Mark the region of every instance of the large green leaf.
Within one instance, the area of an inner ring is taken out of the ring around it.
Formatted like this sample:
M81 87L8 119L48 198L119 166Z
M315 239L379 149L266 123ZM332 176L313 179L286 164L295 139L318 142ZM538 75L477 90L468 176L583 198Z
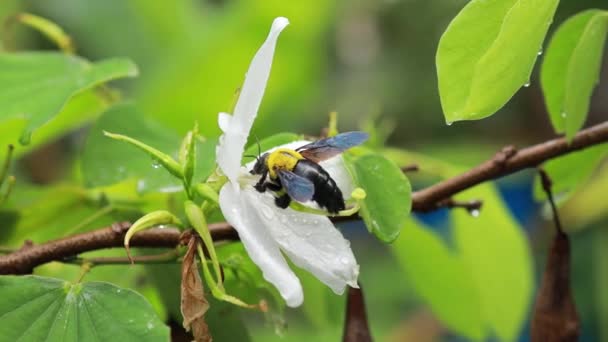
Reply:
M392 246L392 251L397 257L408 278L412 283L416 291L428 304L433 312L447 327L455 332L473 340L481 340L485 335L485 323L481 314L481 304L478 288L472 277L468 266L456 251L451 251L442 241L438 235L414 220L409 220L401 235Z
M47 143L96 119L101 113L107 109L109 102L94 89L90 89L78 94L69 100L60 112L51 120L37 129L28 145L16 145L27 123L26 120L19 118L8 119L0 123L0 160L3 160L6 154L6 146L12 143L15 147L14 152L15 159Z
M548 174L552 181L552 191L559 199L561 205L567 197L565 197L575 191L589 179L600 163L608 154L608 143L588 148L582 151L578 151L549 161L543 164L543 168ZM545 199L546 195L541 186L540 178L536 177L534 188L534 197L537 199Z
M146 117L132 104L122 104L114 107L107 112L99 119L91 130L84 149L81 165L86 186L92 187L118 183L126 179L136 179L138 191L174 191L180 189L181 182L170 174L144 152L126 143L114 140L104 136L103 131L126 135L143 142L165 153L176 157L181 141L178 135L164 126ZM203 142L198 142L196 166L193 180L197 182L202 180L212 172L215 162L215 139L208 139Z
M0 54L0 121L17 118L22 119L26 121L21 137L21 143L29 143L32 131L49 120L60 111L69 99L76 94L86 89L110 80L118 78L137 75L137 68L129 59L109 59L94 63L89 62L79 57L53 52L26 52L28 53Z
M353 160L346 158L346 163L354 178L356 185L366 191L367 197L362 201L360 213L368 229L380 239L386 242L391 242L396 239L408 216L411 208L411 187L407 178L396 164L379 154L367 154Z
M0 327L0 334L6 341L36 341L40 340L51 341L169 341L169 329L159 319L148 302L140 295L130 290L120 288L108 283L96 283L72 284L58 279L33 276L0 276L0 317L3 323Z
M533 289L533 281L529 245L523 232L502 202L501 198L491 184L485 184L463 192L460 197L468 199L476 198L483 199L484 205L479 215L471 215L464 210L453 210L451 214L454 225L454 238L458 250L476 285L482 309L482 316L495 336L504 341L512 341L517 339L525 322L529 308Z
M491 115L501 108L522 86L528 83L535 62L559 0L471 0L452 21L441 38L437 52L436 61L441 101L446 122L481 119Z
M541 83L546 103L554 129L559 133L565 133L570 140L583 125L587 117L591 95L599 78L603 49L608 29L608 12L600 10L587 10L572 17L563 23L552 37L541 70Z

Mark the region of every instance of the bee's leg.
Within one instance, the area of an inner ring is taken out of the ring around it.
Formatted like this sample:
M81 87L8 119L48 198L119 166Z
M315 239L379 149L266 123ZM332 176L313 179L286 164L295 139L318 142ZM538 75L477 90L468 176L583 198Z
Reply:
M264 172L257 183L254 186L254 187L257 191L262 193L266 191L267 187L266 179L267 175L267 172Z
M272 183L270 182L266 182L265 184L266 188L276 192L282 189L282 186L279 184Z
M289 205L291 201L291 199L288 194L284 194L284 195L275 198L275 204L279 207L283 209L287 208Z

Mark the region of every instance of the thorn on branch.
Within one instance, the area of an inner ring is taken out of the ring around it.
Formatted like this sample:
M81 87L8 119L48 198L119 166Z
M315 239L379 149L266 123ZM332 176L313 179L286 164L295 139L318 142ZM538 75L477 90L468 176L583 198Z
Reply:
M409 172L416 172L420 170L418 164L409 164L411 165L407 165L401 168L402 172L406 173Z
M432 206L427 208L419 208L419 211L425 212L429 212L438 209L445 208L449 209L460 208L466 209L472 216L478 216L483 205L483 201L479 200L463 201L458 201L450 198L439 201Z
M517 150L513 145L510 145L503 147L500 151L496 153L493 159L493 162L497 165L501 167L504 167L505 163L511 158L517 154Z

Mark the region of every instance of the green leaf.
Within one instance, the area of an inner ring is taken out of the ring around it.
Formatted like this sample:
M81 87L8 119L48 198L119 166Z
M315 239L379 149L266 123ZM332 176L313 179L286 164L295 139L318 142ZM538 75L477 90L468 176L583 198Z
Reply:
M71 97L84 90L113 79L137 75L137 68L129 59L109 59L94 63L75 56L52 52L26 52L28 53L0 54L0 121L17 118L23 119L27 121L21 136L21 142L25 144L29 143L32 131L48 121L60 111Z
M454 227L454 240L460 255L476 285L480 300L483 318L496 337L504 341L513 341L517 339L525 323L533 291L533 283L532 262L527 238L502 202L501 198L491 184L485 184L463 192L459 197L463 199L483 199L484 205L479 215L475 217L464 210L451 210Z
M554 129L558 133L565 133L568 139L572 138L583 125L588 114L590 99L594 88L598 81L606 36L608 29L608 12L600 10L587 10L568 19L560 26L550 41L541 70L541 83L546 103Z
M402 234L391 246L393 251L417 293L426 301L435 315L451 330L472 340L481 340L484 336L484 323L481 313L481 305L477 285L474 281L468 268L462 257L457 252L449 250L439 237L428 228L413 220L409 220Z
M440 96L445 118L448 124L455 121L482 119L495 113L524 85L528 83L535 62L559 1L555 0L471 0L453 20L444 33L439 43L436 59Z
M368 196L361 203L360 214L369 230L375 234L381 241L390 242L396 239L408 216L411 209L411 187L408 180L400 169L393 162L378 154L366 154L354 160L345 155L346 164L354 178L356 186L363 188Z
M608 154L608 144L603 144L569 154L562 157L550 160L544 163L542 167L548 174L552 181L552 191L559 199L560 204L564 203L565 195L569 195L578 189L589 179L600 163ZM535 199L542 200L546 199L546 195L542 187L539 177L536 177L534 188L534 195Z
M16 145L27 123L25 119L19 118L14 118L2 121L0 124L0 146L15 145L14 156L17 158L51 141L92 121L97 118L107 109L109 104L107 100L93 89L84 91L70 99L60 112L48 122L37 129L29 144L25 146L21 145ZM0 160L4 159L6 153L5 149L0 148Z
M80 284L72 284L57 279L32 276L0 276L0 315L3 323L0 327L0 333L5 340L86 341L169 341L169 329L159 319L148 302L138 293L109 284L96 282Z
M137 188L139 192L154 191L178 191L182 186L180 180L173 177L148 155L140 150L123 142L117 141L104 136L103 130L126 135L143 142L171 156L176 157L180 146L180 138L172 131L145 116L132 104L122 104L113 107L100 118L92 128L87 139L82 157L81 166L86 187L94 187L118 183L126 179L135 179L137 183ZM215 163L215 151L216 139L207 139L201 143L197 138L197 160L194 172L193 183L203 181L213 170Z

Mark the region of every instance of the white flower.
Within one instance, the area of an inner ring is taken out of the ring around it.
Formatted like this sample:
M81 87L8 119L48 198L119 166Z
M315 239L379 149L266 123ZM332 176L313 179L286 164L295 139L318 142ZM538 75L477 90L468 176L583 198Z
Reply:
M294 307L301 305L303 301L303 290L300 282L288 265L282 253L286 254L294 264L309 271L338 294L342 294L347 284L356 288L359 268L348 242L334 226L327 217L296 211L290 208L282 209L274 205L274 198L271 192L260 193L253 188L258 176L252 176L247 171L247 167L241 167L242 154L251 128L263 96L270 71L275 47L279 34L289 23L286 18L279 17L274 20L268 37L254 57L247 73L233 114L219 113L218 123L223 132L216 151L218 165L229 180L221 189L219 199L221 209L227 221L236 229L243 244L252 259L261 269L265 279L275 285L289 306ZM354 187L340 157L335 157L321 164L337 183L344 194L348 196ZM307 142L297 142L285 147L301 146Z

